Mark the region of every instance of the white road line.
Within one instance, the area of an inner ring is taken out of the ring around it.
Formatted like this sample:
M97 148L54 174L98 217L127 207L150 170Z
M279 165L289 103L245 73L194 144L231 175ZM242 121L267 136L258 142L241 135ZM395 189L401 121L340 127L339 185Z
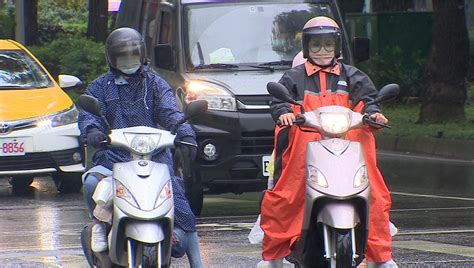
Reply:
M430 235L449 234L453 234L470 233L474 233L474 230L472 229L464 229L459 230L439 230L419 231L408 231L404 232L402 231L397 233L397 236L402 235Z
M418 211L431 211L450 210L469 210L474 209L474 207L446 207L442 208L423 208L405 209L391 209L390 212L401 212Z
M416 250L427 252L455 255L467 257L474 258L474 247L461 246L457 245L449 244L438 243L434 242L417 240L412 240L408 241L393 241L393 246L397 248Z
M395 153L391 153L387 151L377 151L377 155L384 156L390 156L400 158L408 158L426 160L444 162L459 163L474 164L474 160L467 160L459 159L447 158L432 156L417 155L409 154L403 152Z
M436 195L420 194L401 192L391 192L391 194L396 195L408 196L419 197L431 198L438 199L448 199L455 200L470 201L474 201L474 198L457 197L453 196L444 196Z

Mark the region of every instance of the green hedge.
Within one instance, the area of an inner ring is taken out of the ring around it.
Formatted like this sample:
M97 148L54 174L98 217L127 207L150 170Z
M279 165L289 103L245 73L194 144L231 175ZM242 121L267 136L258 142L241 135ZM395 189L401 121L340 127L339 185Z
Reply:
M6 6L0 10L0 38L3 39L13 39L14 35L14 6L8 5Z
M33 46L29 47L30 51L36 56L53 76L56 80L59 74L67 74L76 76L82 80L85 86L88 85L101 74L107 71L108 67L106 61L104 51L104 45L101 43L97 43L84 37L78 36L74 37L68 36L61 36L54 41L38 46Z
M400 47L394 46L396 47L388 47L382 51L383 52L372 57L367 61L357 64L358 67L368 75L379 89L383 86L390 83L396 83L400 85L400 89L399 100L404 101L412 97L418 97L423 83L423 70L426 59L422 57L420 51L413 51L409 52L403 51Z

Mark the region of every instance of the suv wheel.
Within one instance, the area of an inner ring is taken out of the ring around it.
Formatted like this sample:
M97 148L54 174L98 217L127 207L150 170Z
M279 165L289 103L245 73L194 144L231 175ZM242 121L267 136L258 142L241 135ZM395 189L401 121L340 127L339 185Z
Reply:
M34 179L34 177L30 175L25 175L27 176L16 176L12 177L9 181L12 186L13 190L13 192L18 193L22 193L29 189L29 187L32 183Z
M192 171L191 166L190 160L187 154L183 153L182 148L176 148L174 155L174 170L176 175L183 178L185 186L185 194L187 198L190 205L191 209L196 216L200 215L202 210L204 194L203 193L203 188L200 177L196 173Z
M52 175L53 180L58 191L62 193L79 193L82 187L82 173L73 173L57 172Z

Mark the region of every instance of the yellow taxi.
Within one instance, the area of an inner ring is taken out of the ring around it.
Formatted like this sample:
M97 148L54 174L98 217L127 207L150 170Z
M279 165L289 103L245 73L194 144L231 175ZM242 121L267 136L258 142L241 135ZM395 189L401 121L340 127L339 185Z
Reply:
M66 75L59 75L57 83L37 59L22 45L12 40L0 40L0 178L9 178L14 190L26 190L33 181L35 175L51 174L59 192L79 192L82 186L81 175L85 168L84 162L85 156L79 140L79 131L77 122L78 112L73 102L63 90L74 88L82 83L77 77Z

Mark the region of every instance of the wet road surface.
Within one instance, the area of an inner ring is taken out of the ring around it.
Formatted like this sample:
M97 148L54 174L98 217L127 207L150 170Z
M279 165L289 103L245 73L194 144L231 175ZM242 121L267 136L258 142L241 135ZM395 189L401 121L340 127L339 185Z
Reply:
M459 161L450 162L387 154L379 155L380 165L392 193L392 204L391 219L399 229L399 233L394 237L394 258L401 267L474 267L474 189L473 185L474 163ZM21 196L14 195L6 179L0 179L0 267L87 267L80 245L79 234L83 225L88 220L81 194L61 195L57 193L51 180L47 177L40 177L35 180L28 194ZM248 241L247 236L258 214L259 193L248 193L241 195L230 194L215 196L206 196L203 214L198 220L198 228L201 238L201 251L205 267L254 267L260 261L260 245L251 245ZM188 267L186 258L173 260L173 267Z

